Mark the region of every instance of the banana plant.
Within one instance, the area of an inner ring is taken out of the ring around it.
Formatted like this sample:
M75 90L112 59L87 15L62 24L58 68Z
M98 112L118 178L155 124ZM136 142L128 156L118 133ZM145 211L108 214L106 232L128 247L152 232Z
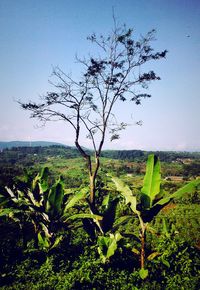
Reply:
M33 223L36 240L35 245L44 248L50 248L55 247L64 236L58 234L62 230L67 231L70 227L69 218L67 222L64 219L68 214L69 209L73 207L80 200L85 198L86 190L81 190L70 199L70 195L65 193L63 180L61 176L53 185L49 184L49 169L45 167L33 178L28 175L25 176L25 182L19 182L19 184L11 189L6 186L6 194L4 191L1 197L1 203L0 216L5 215L18 220L22 228L24 217Z
M103 263L109 262L110 257L114 255L116 250L117 250L118 244L119 241L123 238L119 232L114 233L116 234L110 233L109 236L99 236L97 241L98 247L98 252Z
M118 247L118 243L122 238L121 234L117 230L121 223L118 220L121 218L117 218L117 206L119 202L119 197L111 198L110 193L104 197L100 207L100 213L99 211L94 214L91 209L89 204L90 213L77 214L73 216L69 217L69 219L74 219L80 218L82 219L83 227L90 237L92 241L96 245L100 258L103 263L109 262L110 257L114 255Z
M200 183L200 179L193 180L175 192L171 194L166 194L161 187L161 181L160 162L157 156L150 154L148 158L146 166L146 172L143 183L143 186L139 195L139 202L137 199L136 195L134 195L131 189L126 185L118 178L114 177L112 179L116 186L117 190L121 192L125 199L126 204L129 204L131 209L137 216L139 220L140 224L140 239L141 243L140 260L141 266L140 275L144 280L148 275L148 271L145 267L145 239L148 223L152 221L163 207L167 205L171 201L175 198L178 198L187 193L194 192L197 187Z

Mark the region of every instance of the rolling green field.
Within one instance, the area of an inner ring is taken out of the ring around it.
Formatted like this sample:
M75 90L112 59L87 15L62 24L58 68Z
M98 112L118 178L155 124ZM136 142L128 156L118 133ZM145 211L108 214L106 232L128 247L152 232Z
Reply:
M159 187L159 193L152 197L152 203L145 210L146 202L141 197L144 190L146 177L148 152L138 151L105 151L101 160L101 165L97 182L97 198L98 212L91 214L88 204L89 187L87 169L84 162L75 149L67 149L61 146L21 148L4 149L0 154L0 285L1 289L157 289L199 289L200 281L200 187L198 183L200 176L200 153L156 152L161 161L161 170L162 178ZM161 207L162 196L171 198L165 205ZM142 249L144 250L144 267L141 267ZM155 188L159 182L159 173L155 171L156 180ZM145 223L145 230L144 240L142 240L142 227ZM174 192L179 192L173 199ZM143 248L141 242L146 241Z

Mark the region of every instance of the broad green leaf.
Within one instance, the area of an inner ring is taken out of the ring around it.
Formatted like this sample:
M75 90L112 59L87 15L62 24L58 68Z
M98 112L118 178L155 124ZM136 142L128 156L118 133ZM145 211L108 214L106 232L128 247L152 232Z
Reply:
M156 257L160 255L160 253L158 252L154 252L150 254L147 258L147 260L151 261L152 260Z
M38 173L32 181L31 188L32 191L34 191L36 187L37 186L40 179L40 174Z
M169 202L175 198L179 198L183 195L187 193L190 193L195 191L197 186L200 184L200 179L196 179L188 183L184 186L172 194L168 195L168 196L163 198L157 202L156 203L154 206L161 205L159 206L164 206Z
M160 210L172 200L175 198L179 198L183 195L189 193L194 192L199 184L200 184L200 179L196 179L196 180L190 182L178 190L174 193L167 196L163 198L154 204L150 209L144 210L141 213L142 218L144 222L150 222L160 211Z
M107 252L110 242L111 242L109 237L101 236L99 236L97 240L98 248L98 252L103 263L106 263L107 257Z
M46 237L42 237L41 233L38 233L38 242L40 247L44 249L47 248L49 248L49 243L47 238Z
M16 209L10 208L3 208L1 209L0 210L0 216L9 216L11 214L12 216L12 214L20 212L21 211Z
M101 228L103 231L105 233L112 229L113 224L114 224L116 213L116 211L117 205L119 201L118 197L110 202L109 203L107 208L103 215L103 219L102 221Z
M111 233L109 237L101 236L100 238L99 236L97 242L99 246L98 249L98 251L103 262L104 263L108 260L109 260L110 257L114 255L114 254L117 249L117 242L122 239L122 237L120 233L116 233L115 235Z
M113 225L112 230L113 231L114 231L121 225L125 223L131 219L133 219L133 215L125 215L127 216L122 216L116 219Z
M166 266L169 268L170 268L170 263L168 261L161 257L161 262Z
M108 248L107 253L107 259L108 259L112 256L113 256L115 252L117 249L117 242L122 239L122 235L121 237L120 233L116 233L115 235L111 234L110 233L110 238L111 242Z
M160 170L160 162L158 158L152 154L148 156L148 158L146 166L146 174L145 174L143 186L141 190L142 194L141 201L142 199L143 207L146 208L146 209L151 207L156 196L159 194L160 190L161 177Z
M56 190L55 203L55 207L56 211L60 214L62 211L63 200L64 194L64 187L63 183L59 178L59 180L56 185Z
M65 207L64 212L65 214L67 210L72 207L80 200L85 198L87 193L88 193L88 189L84 188L85 189L81 189L79 193L76 193L74 197L72 197L72 199L68 202L66 206Z
M142 280L143 278L143 280L146 279L148 276L148 270L143 268L141 270L140 268L139 274Z
M110 195L109 193L107 196L105 196L102 202L102 206L103 206L107 207L109 203Z
M139 256L140 255L140 251L135 248L131 248L133 249L131 251L135 254Z
M28 195L33 205L37 207L40 207L40 202L39 202L36 200L34 195L33 192L32 193L29 189L28 191Z
M56 246L62 241L64 237L62 236L58 236L55 241L53 245L52 244L51 249L56 248L54 247L58 247Z
M45 235L45 237L49 239L50 237L51 239L51 233L50 235L49 230L47 226L42 222L39 223Z
M6 187L5 188L9 194L13 202L18 203L18 199L16 197L14 193L10 188Z
M136 196L133 195L131 190L128 186L124 184L124 182L120 180L120 179L116 177L112 177L112 179L116 186L117 190L121 192L121 193L125 198L126 204L129 204L130 202L130 206L133 212L137 214L138 214L138 212L136 208L137 204Z
M49 172L49 168L46 166L42 168L39 174L40 178L47 181L48 179Z
M70 216L65 219L66 214L65 216L64 214L62 218L64 222L67 222L68 220L83 219L88 218L93 219L99 221L103 219L103 217L99 215L91 214L81 213L83 214L77 214Z
M115 237L114 235L116 242L117 240L117 242L123 238L121 234L119 232L115 233Z
M39 184L38 182L39 188L39 189L41 197L41 202L40 202L42 206L44 203L45 207L47 205L49 190L50 192L50 187L48 183L48 179L49 171L48 167L44 167L41 171L40 175Z
M46 209L48 213L49 213L52 215L56 214L60 214L62 210L62 206L64 194L63 184L59 179L54 186L51 189L48 197Z

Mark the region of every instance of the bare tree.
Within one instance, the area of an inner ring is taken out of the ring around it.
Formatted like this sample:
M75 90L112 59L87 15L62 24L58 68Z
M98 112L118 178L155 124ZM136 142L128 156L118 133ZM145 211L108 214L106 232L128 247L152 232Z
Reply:
M96 212L95 201L95 188L97 175L100 165L100 158L106 135L111 134L110 140L118 139L120 130L125 129L127 124L123 123L118 124L113 113L113 108L118 101L124 101L128 100L140 104L142 99L151 97L149 94L139 91L139 87L147 90L149 82L161 79L156 75L154 71L145 72L141 73L141 66L150 61L165 58L167 51L155 52L150 43L154 40L155 30L149 31L145 37L141 36L139 40L135 40L133 30L123 26L117 27L116 22L111 33L106 37L101 34L98 38L95 33L88 37L89 41L97 46L99 55L88 59L81 59L77 58L78 63L83 66L83 72L79 81L73 79L70 75L66 74L58 67L53 68L53 75L55 79L52 83L55 89L53 92L47 92L41 99L41 103L37 104L33 102L25 103L19 102L22 108L31 111L31 117L45 122L55 120L62 120L71 125L75 133L75 145L85 160L88 168L90 184L90 196L89 201L92 212ZM94 158L87 152L81 143L81 133L87 131L87 136L91 141L93 149Z

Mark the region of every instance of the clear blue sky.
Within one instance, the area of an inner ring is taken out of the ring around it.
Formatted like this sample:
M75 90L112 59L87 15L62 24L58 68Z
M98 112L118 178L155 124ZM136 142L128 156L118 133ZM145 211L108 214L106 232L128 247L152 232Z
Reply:
M141 106L127 104L116 109L121 120L132 124L136 121L143 120L143 127L133 125L123 132L120 140L111 143L107 142L104 148L124 149L169 150L200 150L200 7L200 0L194 0L107 0L76 0L72 1L64 0L0 0L0 98L1 102L0 111L0 141L23 140L41 140L61 142L73 146L73 136L71 130L64 123L50 123L42 129L35 128L38 124L37 120L29 119L29 112L21 110L15 100L21 99L22 101L37 100L39 95L49 90L48 80L51 74L52 65L58 65L66 72L78 73L79 68L73 59L76 53L81 56L87 56L91 49L86 37L93 32L100 33L105 33L110 31L112 27L112 7L114 7L116 16L119 22L133 28L137 34L144 34L153 28L157 29L157 40L154 44L155 49L162 50L167 49L169 52L166 59L152 64L151 68L161 77L161 81L156 82L151 85L149 91L152 95L152 99L144 100ZM83 140L85 146L88 146L87 140Z

